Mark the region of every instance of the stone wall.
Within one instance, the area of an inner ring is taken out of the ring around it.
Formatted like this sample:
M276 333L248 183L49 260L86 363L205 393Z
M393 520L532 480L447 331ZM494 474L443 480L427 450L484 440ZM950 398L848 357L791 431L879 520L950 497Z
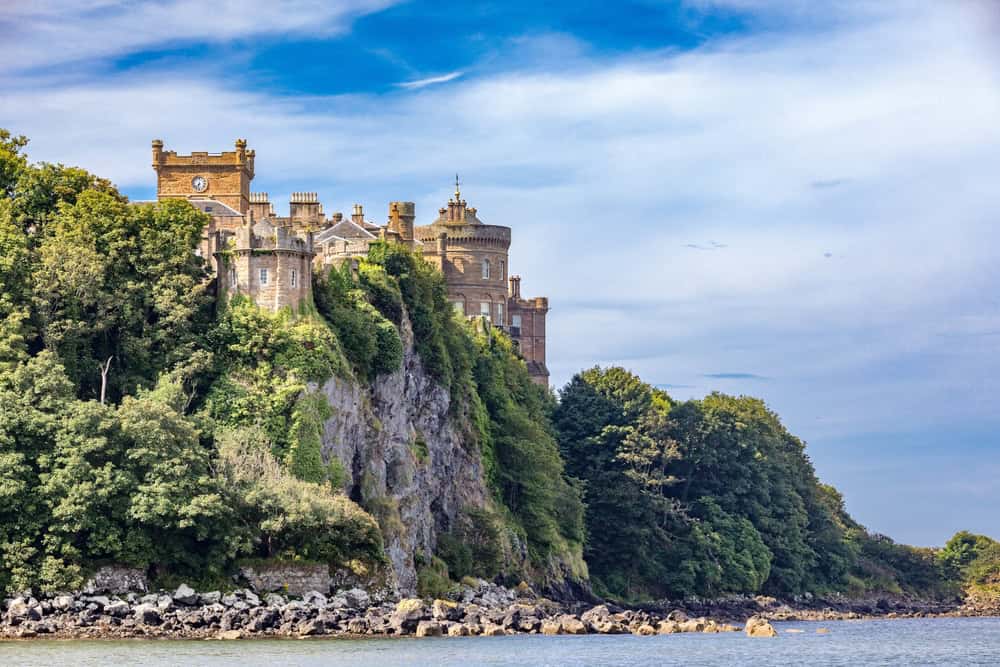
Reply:
M240 568L240 573L254 591L259 593L270 592L280 592L292 595L301 596L313 590L325 594L331 589L331 578L328 566L276 562L271 564L249 565Z
M297 252L278 250L237 250L219 271L219 291L230 295L243 294L251 296L258 305L274 312L286 306L297 310L301 302L311 299L312 264L310 255ZM267 269L267 285L261 282L261 269ZM292 271L296 272L294 278L296 284L292 284Z
M144 571L139 569L123 566L110 565L99 568L83 587L83 592L90 594L107 594L118 595L133 592L145 592L148 587L148 581Z

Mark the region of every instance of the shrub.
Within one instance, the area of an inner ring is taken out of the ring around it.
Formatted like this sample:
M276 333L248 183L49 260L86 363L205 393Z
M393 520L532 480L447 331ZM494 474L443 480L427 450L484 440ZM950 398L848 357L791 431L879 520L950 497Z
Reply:
M246 530L241 554L248 556L306 559L338 566L354 559L376 563L383 559L382 540L375 520L342 493L333 491L328 485L300 480L291 475L272 455L265 434L257 428L226 430L217 438L218 450L217 473L229 504L236 509Z
M444 561L437 557L432 557L430 561L418 565L417 572L417 593L424 598L444 598L456 589L456 585L449 579L448 568Z

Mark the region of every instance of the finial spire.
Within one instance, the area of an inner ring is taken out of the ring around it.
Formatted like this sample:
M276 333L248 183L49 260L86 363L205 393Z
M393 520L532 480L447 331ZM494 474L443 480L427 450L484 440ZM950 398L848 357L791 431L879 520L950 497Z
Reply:
M461 197L460 190L460 185L459 176L456 172L455 179L455 197L456 201L460 201Z

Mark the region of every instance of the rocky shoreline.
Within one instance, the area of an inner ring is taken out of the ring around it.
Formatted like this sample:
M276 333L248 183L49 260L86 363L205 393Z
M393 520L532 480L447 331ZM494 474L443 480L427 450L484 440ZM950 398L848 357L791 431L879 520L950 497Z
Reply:
M485 582L463 588L454 599L379 601L357 587L328 596L314 590L296 598L275 593L259 594L251 590L197 592L183 584L171 593L108 595L85 593L58 595L44 600L25 595L4 601L0 627L0 639L57 638L125 639L130 638L213 639L335 637L383 637L496 636L518 634L633 634L642 636L693 632L710 633L745 631L748 636L773 636L777 633L768 621L922 617L935 616L996 615L1000 610L969 610L953 604L891 600L859 601L797 600L791 603L761 596L662 604L641 609L626 609L610 605L561 604L526 592L520 592Z

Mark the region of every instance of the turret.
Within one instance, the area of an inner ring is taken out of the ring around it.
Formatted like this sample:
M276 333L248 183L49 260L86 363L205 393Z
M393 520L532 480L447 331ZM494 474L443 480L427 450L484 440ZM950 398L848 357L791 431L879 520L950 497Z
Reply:
M412 242L414 237L415 202L395 201L390 204L390 228L398 232L402 241L407 242Z

